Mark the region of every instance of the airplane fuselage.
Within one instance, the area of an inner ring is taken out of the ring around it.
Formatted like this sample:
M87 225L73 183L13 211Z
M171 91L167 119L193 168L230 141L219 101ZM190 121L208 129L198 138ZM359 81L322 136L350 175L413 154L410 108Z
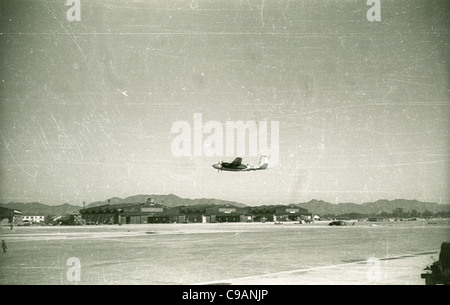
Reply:
M220 162L212 165L212 167L218 170L219 171L230 171L235 172L250 171L263 170L267 169L268 165L268 163L267 156L261 156L260 163L258 167L242 164L242 158L238 157L232 162Z
M236 166L230 163L229 163L223 162L225 163L218 163L213 165L214 168L219 170L228 171L242 171L246 169L247 169L247 165L241 164Z

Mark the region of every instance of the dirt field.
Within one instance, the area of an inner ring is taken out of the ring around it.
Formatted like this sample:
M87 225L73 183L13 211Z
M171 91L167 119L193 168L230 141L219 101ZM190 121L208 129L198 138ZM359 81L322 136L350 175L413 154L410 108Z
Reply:
M15 227L12 231L7 227L1 227L1 237L8 245L7 253L0 253L0 284L59 284L63 285L86 284L245 284L253 285L264 284L288 285L307 284L359 284L363 285L380 284L408 285L413 284L423 285L425 281L419 277L425 266L437 260L441 242L450 239L450 222L446 220L427 221L420 220L408 222L358 222L341 227L328 226L328 222L309 224L287 223L277 225L270 223L180 224L173 224L58 227Z

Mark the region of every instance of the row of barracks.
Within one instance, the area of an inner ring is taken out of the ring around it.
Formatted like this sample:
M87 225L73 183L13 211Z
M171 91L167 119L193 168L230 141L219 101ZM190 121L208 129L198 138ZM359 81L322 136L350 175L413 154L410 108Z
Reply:
M210 205L169 207L155 203L150 198L144 203L132 203L108 205L86 208L79 211L86 224L123 224L168 223L197 223L242 222L285 221L311 220L311 215L308 210L297 206L274 205L270 206L248 207L237 207L229 205Z

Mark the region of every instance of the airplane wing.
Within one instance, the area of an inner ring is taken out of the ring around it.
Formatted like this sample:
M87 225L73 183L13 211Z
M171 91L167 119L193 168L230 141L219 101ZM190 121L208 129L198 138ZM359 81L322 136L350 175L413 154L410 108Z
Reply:
M243 159L239 157L235 159L231 164L231 165L236 166L242 165L241 164L242 160Z

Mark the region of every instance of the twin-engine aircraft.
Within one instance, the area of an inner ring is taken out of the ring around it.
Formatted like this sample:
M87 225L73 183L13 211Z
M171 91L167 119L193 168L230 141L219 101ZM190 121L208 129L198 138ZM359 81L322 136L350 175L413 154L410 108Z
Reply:
M219 171L247 171L264 170L268 168L268 157L266 156L261 156L259 164L257 167L248 165L242 164L242 158L238 157L232 162L230 163L221 161L217 164L213 164L212 166Z

